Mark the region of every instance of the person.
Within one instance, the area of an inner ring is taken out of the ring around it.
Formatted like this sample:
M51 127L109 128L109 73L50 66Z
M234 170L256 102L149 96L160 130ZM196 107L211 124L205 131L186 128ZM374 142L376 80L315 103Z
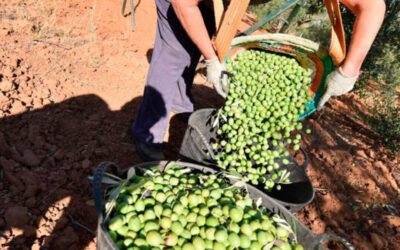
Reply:
M220 95L225 96L227 89L227 77L220 77L225 67L218 60L211 42L211 36L215 30L215 21L212 9L200 0L156 0L157 12L157 22L156 37L151 61L143 97L136 119L131 128L131 134L134 140L138 155L145 161L159 160L164 158L161 147L168 124L170 112L179 113L189 113L193 112L192 96L190 91L193 81L196 67L202 54L206 60L207 81L211 83Z
M343 4L351 10L356 16L350 43L347 55L342 65L327 76L326 81L326 89L317 106L317 110L321 110L327 101L333 96L341 96L351 91L354 87L356 81L361 73L360 70L363 62L374 41L377 34L382 24L384 18L386 7L384 0L371 0L367 1L363 0L340 0Z
M206 63L207 81L211 83L218 94L225 97L228 90L228 84L227 77L223 74L225 67L219 61L210 38L215 30L213 11L205 5L211 0L156 0L158 21L154 48L143 97L136 119L131 128L131 133L135 143L137 152L144 161L159 160L164 158L161 147L167 127L170 112L180 113L193 112L193 105L190 90L200 55L204 56ZM378 32L383 20L386 6L383 0L339 0L344 4L357 16L354 26L348 53L342 65L330 74L327 78L326 90L318 105L319 111L331 96L340 96L352 90L359 75L361 66Z

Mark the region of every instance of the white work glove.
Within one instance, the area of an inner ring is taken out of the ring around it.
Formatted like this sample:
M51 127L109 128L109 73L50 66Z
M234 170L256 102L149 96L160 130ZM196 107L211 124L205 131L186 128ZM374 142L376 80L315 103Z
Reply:
M324 105L329 99L332 96L340 96L347 93L352 90L359 76L359 75L352 77L345 76L340 67L334 71L329 74L326 79L326 89L324 94L321 98L318 104L317 109L317 110L321 110Z
M206 64L207 78L207 82L213 84L214 88L218 94L225 98L226 98L228 91L228 76L226 73L226 69L224 65L219 62L218 57L215 57L209 60L205 60Z

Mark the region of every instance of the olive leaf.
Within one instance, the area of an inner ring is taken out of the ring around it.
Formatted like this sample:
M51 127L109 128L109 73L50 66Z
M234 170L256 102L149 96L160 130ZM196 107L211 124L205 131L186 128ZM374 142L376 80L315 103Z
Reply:
M173 168L175 166L176 162L172 161L168 161L164 167L164 169L163 167L164 171L168 169Z
M112 185L116 185L120 182L118 181L113 179L106 176L103 176L102 181L100 181L104 184ZM94 181L94 177L93 176L89 176L88 178L89 180Z
M192 169L188 168L185 168L180 170L182 174L186 174L192 172Z
M104 175L114 179L120 181L123 179L119 177L110 173L106 172L104 172L103 175L104 177Z
M278 182L279 183L285 183L285 179L286 181L290 176L290 172L285 169L285 170L282 171L282 174Z
M133 167L129 168L129 169L127 173L127 180L130 180L135 174L136 176L136 171L134 167Z
M123 188L129 181L132 177L136 175L135 167L131 167L128 171L127 175L127 179L121 180L115 184L113 185L116 186L112 188L106 193L106 197L107 201L105 207L105 220L107 220L112 211L116 204L116 202ZM150 180L150 178L141 178L139 182L130 186L130 190L134 190L143 186L146 182ZM145 171L149 171L152 173L149 169ZM104 178L102 179L106 178L108 177L102 177Z
M218 126L219 122L219 115L220 117L219 113L218 115L214 121L213 125L212 126L213 128Z
M145 175L146 174L152 177L153 175L154 177L154 172L148 169L145 171Z
M293 239L296 244L297 242L297 236L296 234L290 226L287 221L288 220L283 219L276 214L276 215L273 216L273 221L277 223L277 225L285 229L290 232L293 236Z
M220 110L222 109L218 110L217 115L215 118L215 119L212 126L214 128L218 126L219 124L219 119L222 114L222 110Z
M228 178L238 179L242 179L242 175L233 169L228 170L230 171L223 171L223 174Z
M113 210L112 209L115 205L116 204L111 201L107 202L105 204L105 210L107 214L107 211Z
M247 186L246 182L242 181L238 181L234 183L231 187L237 187L242 188L243 187L247 187Z
M260 197L256 200L255 204L256 203L257 208L259 208L261 206L262 202L262 198Z
M297 225L295 220L292 216L291 220L292 222L292 228L295 236L296 234L297 236Z
M111 190L108 198L108 202L105 204L109 204L110 205L106 206L105 213L105 220L107 220L113 208L115 207L116 201L117 200L122 189L125 184L125 181L121 181L120 184Z
M238 100L234 102L231 106L235 106L241 103L242 100Z
M226 123L227 121L227 117L223 114L221 112L221 117L223 118Z
M274 246L274 242L272 242L268 243L268 244L264 246L263 250L269 250Z

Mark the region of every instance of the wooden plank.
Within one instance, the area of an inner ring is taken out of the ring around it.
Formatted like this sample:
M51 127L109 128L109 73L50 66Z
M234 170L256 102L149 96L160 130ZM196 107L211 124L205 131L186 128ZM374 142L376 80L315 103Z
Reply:
M337 66L341 64L345 58L346 54L346 50L345 37L341 14L338 0L325 0L325 3L327 11L328 12L332 27L331 37L331 41L329 51L329 53L335 65Z
M224 7L223 0L213 0L213 4L215 17L216 30L218 31L219 28L221 23L222 18L224 11Z
M215 45L219 59L222 62L229 49L229 48L234 37L236 35L237 29L248 7L250 0L231 0L229 5L223 18L215 40Z

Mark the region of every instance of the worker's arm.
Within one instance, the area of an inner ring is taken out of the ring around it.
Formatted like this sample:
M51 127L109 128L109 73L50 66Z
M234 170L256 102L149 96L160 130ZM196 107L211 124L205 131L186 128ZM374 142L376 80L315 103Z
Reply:
M352 90L358 78L362 64L374 41L377 34L382 24L384 18L386 6L384 0L339 0L344 4L356 15L356 20L353 27L353 31L350 44L347 55L341 67L338 68L333 72L327 76L326 83L326 91L319 101L317 109L320 110L329 99L332 96L340 96L347 93Z
M217 93L225 98L228 91L228 83L227 76L222 72L225 70L225 66L221 64L215 52L200 10L198 4L203 0L171 0L171 3L176 14L186 32L193 42L198 48L205 58L207 67L207 81L212 83Z
M199 49L206 59L211 59L217 56L215 52L208 34L207 29L205 24L200 10L198 4L203 0L171 0L171 3L176 14L186 32L193 42Z
M349 76L354 76L359 74L361 66L380 28L384 18L386 6L384 0L339 0L357 16L353 27L353 31L347 55L342 66L343 73Z

